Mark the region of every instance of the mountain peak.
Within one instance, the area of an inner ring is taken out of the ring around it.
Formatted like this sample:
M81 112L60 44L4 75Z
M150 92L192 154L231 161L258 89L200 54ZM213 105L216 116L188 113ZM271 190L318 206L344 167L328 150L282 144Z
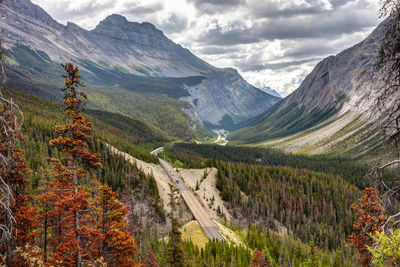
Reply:
M8 0L4 0L3 5L18 13L19 14L35 19L49 25L57 27L61 27L61 24L57 23L48 13L39 6L33 3L29 0L20 0L16 1Z
M260 88L259 89L269 94L277 97L282 98L282 96L275 90L268 86L264 86Z
M155 33L163 35L163 33L159 30L152 24L148 22L139 23L135 22L132 22L128 21L126 17L118 14L113 14L108 16L103 20L96 26L95 31L99 32L100 31L107 31L110 29L127 32L146 33L148 33L155 34Z
M117 14L114 14L107 16L104 20L99 23L113 24L116 25L120 25L128 23L128 22L127 18L121 15Z
M164 35L162 31L158 30L153 24L146 22L141 23L128 21L126 17L116 14L112 14L100 22L92 32L98 35L109 38L109 37L121 40L125 40L133 43L145 46L163 48L174 49L178 46L175 44Z

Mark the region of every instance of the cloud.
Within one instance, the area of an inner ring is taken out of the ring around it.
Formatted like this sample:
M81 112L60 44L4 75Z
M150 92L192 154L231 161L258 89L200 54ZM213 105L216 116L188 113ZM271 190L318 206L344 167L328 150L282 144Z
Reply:
M290 61L286 61L274 63L256 64L252 64L251 62L245 61L240 61L236 62L235 66L239 67L242 71L246 72L251 71L259 71L268 69L273 70L279 70L284 69L290 67L301 65L305 63L314 62L321 60L321 58L311 58L309 59L296 60Z
M200 13L213 14L219 13L223 13L234 8L239 6L246 1L242 0L188 0L189 3L193 3L199 11Z
M98 14L98 13L108 9L112 8L115 2L111 0L83 0L78 3L73 1L55 1L43 0L36 0L34 2L42 7L50 7L51 15L62 22L67 21L72 21L76 18L80 18L81 16L90 17L94 14Z
M157 2L144 5L143 6L141 2L134 2L132 3L131 1L123 4L123 6L121 9L125 14L134 15L139 15L155 13L155 12L163 10L163 6L162 2Z
M164 18L160 24L160 28L167 34L176 33L182 32L184 30L188 27L189 23L187 18L183 16L178 16L177 14L173 13L172 14L168 14L168 15L165 19Z
M208 44L221 45L230 45L256 43L265 40L280 40L310 38L322 38L333 39L345 34L349 34L365 30L376 24L377 19L376 15L373 11L365 10L356 11L352 10L344 10L338 13L330 13L330 16L320 16L316 15L284 18L268 19L264 19L256 21L249 27L240 20L233 21L229 25L223 26L218 23L211 28L202 33L196 41L203 42Z
M198 50L201 54L210 55L226 54L229 53L238 52L241 50L238 48L234 47L230 47L212 46L207 46Z
M326 40L315 39L311 42L300 42L287 42L290 44L284 44L282 47L284 51L284 57L291 58L301 58L306 57L311 55L316 56L325 56L337 53L337 47L333 47L327 44Z
M249 5L251 11L251 15L261 18L270 18L289 17L301 15L311 15L320 13L331 10L332 6L329 1L318 0L304 1L292 1L288 0L284 2L271 0L266 1L262 1L252 0Z

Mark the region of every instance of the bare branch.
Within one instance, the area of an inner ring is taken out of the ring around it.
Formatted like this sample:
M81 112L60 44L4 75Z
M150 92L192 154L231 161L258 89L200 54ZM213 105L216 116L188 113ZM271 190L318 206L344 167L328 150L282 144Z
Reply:
M400 216L400 212L398 212L398 213L391 216L390 216L382 227L383 232L385 232L385 229L388 224L392 222L393 219ZM400 219L395 222L392 224L396 224L400 222Z

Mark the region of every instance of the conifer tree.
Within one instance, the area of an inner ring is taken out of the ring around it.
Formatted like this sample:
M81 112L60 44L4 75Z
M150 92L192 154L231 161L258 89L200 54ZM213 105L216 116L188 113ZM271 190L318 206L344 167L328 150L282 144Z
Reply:
M21 261L15 253L16 247L21 247L25 249L27 245L33 245L35 239L38 233L35 229L37 226L37 210L28 204L31 198L28 194L27 189L29 185L29 180L27 176L31 171L28 167L24 155L24 151L18 147L20 141L24 139L24 135L21 132L22 116L17 105L11 100L4 99L0 92L0 193L0 225L1 235L0 256L5 262L7 266L18 266L17 263Z
M171 230L169 235L170 241L169 239L169 244L167 252L167 263L172 267L180 267L186 266L185 255L181 239L181 233L179 229L179 223L177 219L174 215L176 209L180 204L179 200L179 196L177 196L177 189L174 185L170 184L169 185L171 193L169 194L170 198L170 205L171 211L170 215L171 225L172 223Z
M360 255L358 259L363 266L369 266L372 258L372 254L368 251L367 246L373 246L373 239L372 235L378 232L382 231L382 227L385 223L389 217L385 214L385 210L381 203L378 191L374 188L367 188L363 190L363 194L361 198L360 197L361 207L355 203L352 204L352 208L357 215L358 219L356 223L353 227L355 231L347 238L350 246L357 248Z
M55 130L59 137L51 140L49 144L61 147L65 157L66 165L64 165L60 159L53 158L49 159L53 166L53 177L55 177L57 182L53 184L53 189L56 191L57 199L54 205L58 216L58 222L56 228L56 251L53 256L52 260L52 264L61 264L64 266L76 266L80 267L82 264L82 251L90 251L93 232L89 229L88 224L91 219L87 212L88 204L86 192L83 190L81 181L86 175L86 171L79 166L84 166L93 177L95 167L96 168L102 167L100 160L100 154L93 154L88 151L88 146L87 142L91 137L92 124L86 120L82 113L83 106L86 100L86 95L78 88L84 86L80 80L79 69L71 63L61 64L65 71L63 75L65 82L65 87L61 90L65 93L64 98L64 104L66 120L64 123L55 125Z
M263 255L263 254L260 250L256 249L254 252L254 255L251 261L251 263L250 267L264 267L269 266L268 262L269 262L267 257Z
M38 190L40 194L37 198L38 203L40 211L39 215L41 220L43 232L43 250L44 262L46 263L48 259L49 238L50 234L50 227L56 219L58 214L56 212L54 208L55 201L58 199L55 193L57 189L52 187L54 184L50 181L50 177L47 173L41 179L42 183L39 187Z
M319 266L319 262L317 253L317 249L315 244L313 240L312 240L310 245L311 247L310 264L311 267L317 267Z
M124 219L128 213L128 207L124 206L118 199L118 194L112 191L108 185L100 185L98 192L99 192L93 207L96 211L97 219L97 226L100 233L97 246L98 252L105 260L108 266L134 266L134 260L137 247L133 238L127 230L127 226Z

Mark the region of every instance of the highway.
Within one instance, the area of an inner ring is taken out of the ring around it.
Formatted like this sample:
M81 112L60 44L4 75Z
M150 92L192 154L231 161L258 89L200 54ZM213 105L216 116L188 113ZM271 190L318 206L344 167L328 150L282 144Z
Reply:
M225 241L225 238L222 236L213 220L206 210L195 196L192 191L188 189L175 170L170 164L162 159L159 159L161 164L164 168L180 192L184 200L194 216L199 223L208 238L212 240L215 239L221 241Z

